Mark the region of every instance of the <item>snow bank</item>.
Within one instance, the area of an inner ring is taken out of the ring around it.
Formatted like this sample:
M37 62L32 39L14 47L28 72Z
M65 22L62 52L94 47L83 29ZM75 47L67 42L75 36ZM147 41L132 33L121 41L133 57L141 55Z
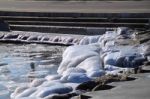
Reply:
M61 74L69 68L74 68L72 67L76 68L77 67L87 71L97 69L94 67L100 68L98 69L102 68L102 67L99 55L100 51L100 47L99 47L95 45L78 45L74 46L71 46L67 48L63 54L63 59L57 71L59 75L60 74ZM89 61L88 62L88 63L85 62Z

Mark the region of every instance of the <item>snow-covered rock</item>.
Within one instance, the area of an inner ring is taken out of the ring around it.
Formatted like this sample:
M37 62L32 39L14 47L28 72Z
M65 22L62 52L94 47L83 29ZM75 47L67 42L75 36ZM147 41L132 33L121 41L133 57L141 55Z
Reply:
M61 79L62 81L66 82L79 83L85 82L91 80L88 76L87 78L87 75L84 73L70 73L70 74L62 76Z
M24 97L28 97L38 89L34 87L31 87L27 89L22 92L14 97L15 98L19 98L17 99Z
M60 79L61 77L61 75L49 75L44 78L49 81L56 80Z
M13 91L15 92L11 94L11 97L12 99L16 97L16 96L24 91L30 87L26 86L23 86L21 87L17 87L15 91Z
M97 36L85 36L84 39L83 37L79 43L79 45L86 45L94 43L97 43L99 39L101 36L99 35Z
M60 85L54 85L50 87L47 87L41 90L37 95L37 97L43 98L49 95L54 94L63 94L68 93L72 91L72 87L66 86L62 84L58 84Z
M71 46L67 48L63 54L63 59L57 71L59 75L60 74L61 74L69 68L76 67L81 68L87 71L88 70L96 69L94 67L94 66L100 68L98 69L102 68L99 55L100 51L100 48L98 46L94 45L77 45L75 46ZM90 64L90 68L89 66ZM85 61L87 62L84 62ZM88 69L89 68L91 69Z
M39 78L41 79L35 79L30 83L30 87L36 87L40 85L45 81L47 80L43 78Z

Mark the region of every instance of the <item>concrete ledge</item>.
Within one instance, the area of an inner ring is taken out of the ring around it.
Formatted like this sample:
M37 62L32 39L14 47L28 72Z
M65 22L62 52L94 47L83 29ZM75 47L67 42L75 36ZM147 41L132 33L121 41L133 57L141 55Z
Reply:
M103 34L107 31L105 30L109 30L106 28L92 28L88 27L90 28L82 27L70 27L66 26L68 27L62 26L35 26L33 25L27 26L21 25L23 26L17 25L19 26L15 25L14 26L10 26L11 30L26 31L39 32L52 33L56 33L69 34L73 34L88 35L98 35Z
M75 12L77 13L69 12L29 12L21 11L23 12L17 11L0 11L0 16L30 16L35 17L33 16L38 17L36 16L41 17L75 17L73 18L82 17L94 17L109 18L150 18L150 13L81 13Z

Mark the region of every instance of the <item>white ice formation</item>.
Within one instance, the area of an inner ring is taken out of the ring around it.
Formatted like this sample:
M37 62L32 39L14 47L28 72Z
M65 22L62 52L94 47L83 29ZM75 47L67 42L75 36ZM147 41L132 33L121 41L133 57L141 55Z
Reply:
M22 43L33 43L48 44L52 44L67 45L74 45L78 44L78 43L80 39L75 38L70 36L71 37L67 36L35 36L29 35L31 36L27 35L15 34L10 33L12 34L6 34L0 35L0 42L10 42L19 43L17 42Z
M131 42L125 42L128 41L133 40L132 31L129 30L131 29L125 28L118 28L117 30L113 31L108 31L104 34L103 35L91 36L87 36L82 39L79 43L79 45L77 45L71 46L66 49L63 54L63 58L57 71L58 75L50 75L46 77L44 78L46 79L37 79L32 82L28 87L28 88L25 87L17 88L15 92L11 95L13 99L19 99L27 97L30 99L30 98L35 97L36 99L49 97L54 94L63 94L68 93L74 91L74 87L80 83L94 79L95 77L99 77L106 74L113 74L115 75L128 71L128 68L135 68L142 64L142 63L145 59L145 57L142 53L139 46L132 45ZM69 42L73 41L73 38L69 38L64 41ZM56 36L55 41L55 42L60 40L60 38ZM45 40L47 40L46 37ZM145 50L147 49L142 49Z

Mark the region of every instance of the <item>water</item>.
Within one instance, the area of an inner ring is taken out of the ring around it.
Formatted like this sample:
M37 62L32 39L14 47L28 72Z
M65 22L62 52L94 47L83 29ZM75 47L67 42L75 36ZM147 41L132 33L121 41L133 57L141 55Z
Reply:
M5 44L1 43L0 46L0 85L1 85L7 88L5 89L4 87L0 92L4 91L5 90L3 89L10 91L8 92L13 92L16 87L21 85L24 84L28 84L32 79L37 78L43 77L49 74L55 74L59 64L61 61L62 52L64 51L65 47L57 46L44 45L36 44L28 44L24 45L22 44L18 45L12 44ZM29 66L33 63L35 67L35 71L32 71L31 67Z

